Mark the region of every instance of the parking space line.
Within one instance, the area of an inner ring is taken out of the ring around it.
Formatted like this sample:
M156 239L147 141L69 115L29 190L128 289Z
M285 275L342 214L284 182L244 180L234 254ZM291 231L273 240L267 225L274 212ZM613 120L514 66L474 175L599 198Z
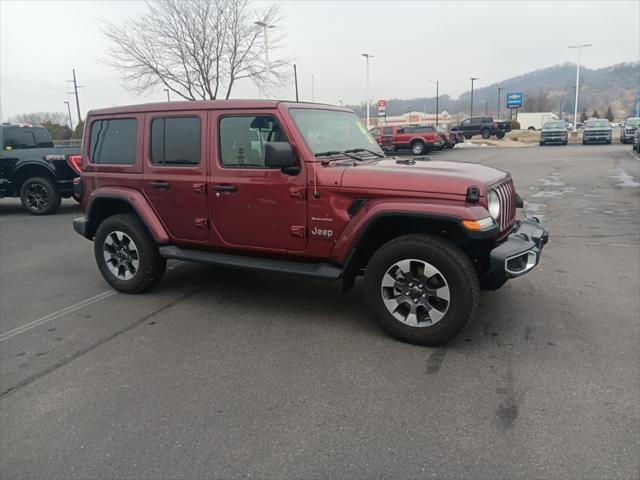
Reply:
M2 342L13 337L56 319L80 309L84 307L102 300L116 294L118 292L114 290L109 290L99 294L47 315L4 333L0 335L0 342Z
M637 155L634 151L630 150L625 150L636 160L640 160L640 155Z

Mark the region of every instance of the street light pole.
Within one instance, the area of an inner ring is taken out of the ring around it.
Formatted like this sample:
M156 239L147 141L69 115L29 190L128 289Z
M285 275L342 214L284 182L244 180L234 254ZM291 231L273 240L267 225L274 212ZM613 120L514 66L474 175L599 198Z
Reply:
M374 56L367 53L360 54L366 58L366 103L367 125L367 129L371 128L370 127L370 93L369 64L369 59Z
M70 106L70 102L68 101L64 101L65 105L66 104L68 109L69 123L71 131L73 132L73 127L71 113Z
M265 79L267 83L269 79L270 69L269 54L268 31L269 28L275 28L275 26L269 24L264 21L257 21L253 23L263 28L264 43L265 53Z
M592 46L592 44L583 44L579 45L572 45L567 48L573 49L577 49L577 61L576 84L575 103L574 110L574 128L577 128L577 115L578 109L579 91L580 69L580 59L581 49Z
M439 80L435 80L436 86L436 125L440 124L439 123ZM433 83L433 81L429 79L429 83Z
M470 77L471 83L471 100L470 113L470 117L474 116L473 115L473 97L474 85L474 81L479 79L479 77Z
M501 116L501 91L505 89L501 87L499 87L498 90L498 120L500 120Z

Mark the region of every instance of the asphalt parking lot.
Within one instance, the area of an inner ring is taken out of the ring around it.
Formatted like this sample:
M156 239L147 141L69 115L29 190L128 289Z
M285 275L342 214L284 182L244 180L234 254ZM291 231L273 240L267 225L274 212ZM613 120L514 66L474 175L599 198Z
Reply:
M111 291L95 267L91 243L72 232L70 220L80 212L73 201L66 201L58 215L37 218L24 213L15 199L0 199L0 477L5 478L335 478L547 478L570 479L638 478L640 463L640 162L629 146L615 145L512 148L479 147L433 153L433 158L480 163L511 171L529 213L543 218L552 235L539 268L495 292L484 292L478 317L451 344L435 349L406 345L387 337L366 315L359 286L343 296L333 284L172 262L164 280L150 293L133 297Z

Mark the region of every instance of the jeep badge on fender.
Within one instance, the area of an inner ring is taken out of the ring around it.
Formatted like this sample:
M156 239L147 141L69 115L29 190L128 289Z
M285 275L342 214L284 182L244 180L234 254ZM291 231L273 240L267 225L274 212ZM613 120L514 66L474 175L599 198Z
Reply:
M84 132L80 181L73 188L82 202L83 217L73 220L74 230L94 242L94 253L99 270L109 285L122 292L135 293L150 289L162 278L168 259L261 270L341 282L344 291L354 285L355 276L362 275L365 300L373 316L389 334L404 341L425 345L440 345L455 336L476 313L482 289L499 289L507 280L527 274L538 265L549 234L537 219L516 220L516 211L522 204L509 173L481 165L438 161L399 162L387 156L350 109L311 103L241 100L188 101L180 104L158 103L89 111ZM474 186L474 202L468 201L467 192Z

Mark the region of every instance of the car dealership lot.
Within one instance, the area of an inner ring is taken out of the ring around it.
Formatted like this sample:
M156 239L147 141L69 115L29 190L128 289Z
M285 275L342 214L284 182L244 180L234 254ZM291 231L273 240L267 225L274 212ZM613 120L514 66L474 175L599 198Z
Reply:
M165 279L151 293L135 296L111 292L94 264L92 244L71 231L71 219L80 213L74 202L65 201L59 215L35 218L23 212L16 200L0 199L0 473L3 478L72 478L335 477L633 478L639 467L639 375L640 162L629 146L615 145L514 148L477 147L432 153L434 159L477 162L511 171L529 213L543 218L552 235L538 269L498 291L483 294L478 318L446 347L433 349L399 343L381 332L362 308L360 287L342 296L332 284L257 273L171 262Z

